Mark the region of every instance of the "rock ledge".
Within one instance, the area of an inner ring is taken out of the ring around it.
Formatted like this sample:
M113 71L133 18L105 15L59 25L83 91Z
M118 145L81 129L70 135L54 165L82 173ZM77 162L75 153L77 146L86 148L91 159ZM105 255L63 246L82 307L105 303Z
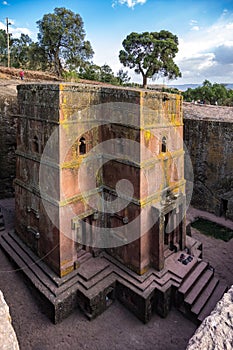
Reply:
M9 308L4 299L2 292L0 290L0 349L5 350L19 350L19 347L16 335L12 326L11 321L11 317L9 312Z
M190 340L188 344L187 350L195 350L199 349L206 350L222 350L224 349L229 350L233 350L233 285L217 304L215 308L209 316L205 319L201 325L196 331L194 335Z

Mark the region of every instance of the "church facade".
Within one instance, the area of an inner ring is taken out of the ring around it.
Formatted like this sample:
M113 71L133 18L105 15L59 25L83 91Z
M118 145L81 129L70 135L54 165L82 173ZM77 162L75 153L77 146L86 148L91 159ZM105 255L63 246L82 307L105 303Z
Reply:
M151 267L157 270L163 270L166 256L185 248L185 192L182 108L182 96L148 91L130 90L108 87L72 85L68 84L55 84L51 85L21 85L18 90L20 114L18 126L17 149L17 174L15 182L16 202L16 221L17 235L62 278L79 266L79 256L89 253L98 254L102 249L137 274L142 275Z

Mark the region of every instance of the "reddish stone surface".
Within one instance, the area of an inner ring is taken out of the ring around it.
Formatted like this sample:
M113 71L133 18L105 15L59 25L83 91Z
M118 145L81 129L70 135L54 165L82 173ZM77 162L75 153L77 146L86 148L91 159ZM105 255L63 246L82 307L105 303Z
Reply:
M119 229L119 239L127 239L132 232L127 231L127 224L138 218L137 228L139 232L137 239L122 246L108 249L108 253L112 255L128 267L139 274L143 274L152 266L159 270L164 267L165 250L174 247L183 249L185 240L185 225L180 225L170 233L165 233L166 225L171 214L178 218L178 212L185 203L184 191L183 148L179 138L182 134L181 96L117 88L63 84L45 85L23 85L18 87L18 95L20 114L18 130L16 194L16 223L18 236L61 277L73 271L77 257L77 253L85 243L87 252L96 239L95 226ZM122 179L131 183L134 189L133 198L127 206L112 215L99 213L97 220L92 218L95 210L83 197L95 199L93 190L103 194L108 202L116 199L116 185ZM88 241L78 245L75 239L84 229L92 231ZM102 151L101 156L105 163L102 167L95 147L110 141L110 145ZM157 210L159 224L147 225L153 219L153 210ZM48 141L58 124L60 129L52 143ZM41 160L44 165L45 174L38 174ZM44 209L44 204L55 219L51 220ZM39 180L46 185L43 189L39 188ZM85 221L91 225L91 230L87 226L81 222ZM164 151L162 147L163 138L166 144ZM80 167L84 169L80 177ZM131 146L126 145L130 140ZM46 158L43 152L47 152Z

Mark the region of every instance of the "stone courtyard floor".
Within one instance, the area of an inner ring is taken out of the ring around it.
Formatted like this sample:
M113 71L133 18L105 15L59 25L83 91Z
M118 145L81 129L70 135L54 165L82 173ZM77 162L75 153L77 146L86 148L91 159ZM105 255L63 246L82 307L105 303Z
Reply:
M196 218L200 218L211 221L224 226L230 229L233 229L233 221L230 220L225 218L226 217L219 217L211 213L207 212L194 208L190 206L187 213L187 221L191 222Z
M106 311L96 319L92 321L88 321L85 317L78 309L70 316L61 323L57 325L52 324L50 320L42 313L39 306L35 301L23 278L22 273L15 268L0 249L0 287L10 308L12 318L15 331L17 335L21 350L50 350L54 349L63 350L77 350L81 349L94 350L124 350L128 349L133 350L184 350L189 340L197 327L174 308L165 320L154 314L151 320L147 325L142 323L131 313L117 301ZM233 238L230 242L225 242L209 237L201 235L197 230L192 229L192 233L193 237L203 242L204 250L203 258L216 268L216 276L230 285L233 285ZM11 225L13 216L12 205L9 200L5 200L4 205L7 224ZM4 203L0 200L0 205Z

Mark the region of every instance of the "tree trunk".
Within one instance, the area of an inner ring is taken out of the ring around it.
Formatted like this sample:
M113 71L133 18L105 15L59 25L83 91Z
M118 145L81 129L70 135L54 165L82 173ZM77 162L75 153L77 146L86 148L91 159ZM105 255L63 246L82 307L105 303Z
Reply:
M62 72L62 66L60 61L59 54L58 52L55 52L54 57L54 63L55 73L60 79Z
M143 75L143 88L147 89L147 76L145 75Z

